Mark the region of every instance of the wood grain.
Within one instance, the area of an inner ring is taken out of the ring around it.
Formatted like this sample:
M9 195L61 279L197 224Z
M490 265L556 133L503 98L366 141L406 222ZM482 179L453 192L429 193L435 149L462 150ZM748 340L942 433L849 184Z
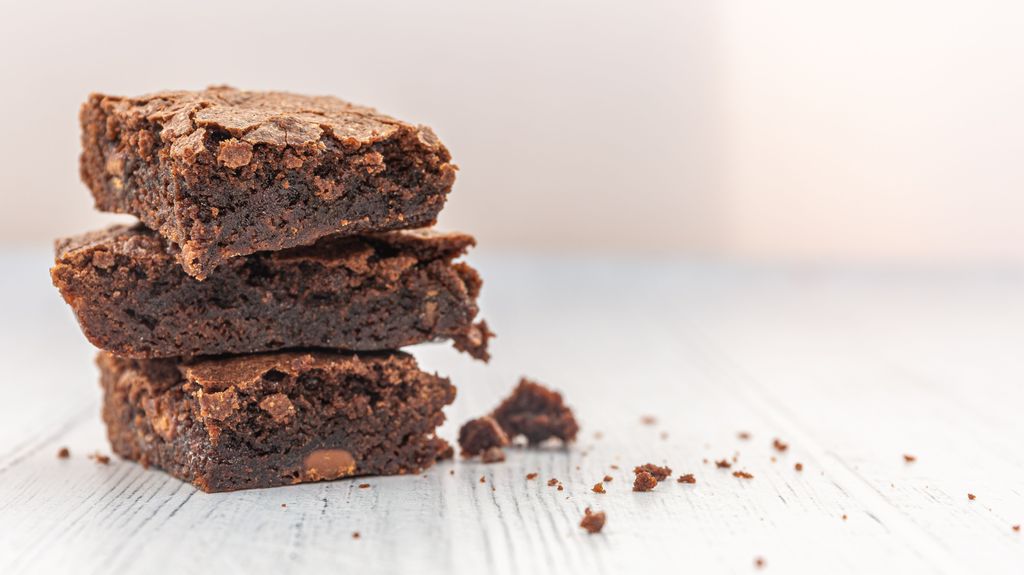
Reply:
M5 254L0 297L6 307L0 342L8 357L4 401L0 403L0 573L177 573L181 572L288 573L350 568L361 572L488 573L751 572L756 557L764 557L766 572L1020 573L1024 564L1024 534L1011 529L1024 521L1024 353L1024 276L1018 273L738 267L667 261L618 261L502 256L476 258L486 280L483 309L499 333L491 366L479 365L439 344L414 350L424 366L450 375L460 391L442 434L453 438L458 424L489 409L525 373L564 391L584 425L580 441L570 449L511 450L506 464L449 461L420 476L336 482L212 496L126 461L100 465L86 457L91 451L109 452L97 413L98 390L92 354L46 276L46 253ZM695 486L667 481L648 494L631 492L632 466L650 461L696 476ZM608 512L605 532L591 537L577 526L587 505ZM614 476L603 496L589 490L606 473ZM703 462L738 455L732 471ZM790 445L784 453L771 447L776 436ZM56 459L61 445L72 449L70 460ZM748 481L730 475L738 468L754 474ZM562 481L565 491L545 485L549 477ZM656 425L641 424L644 415L656 416Z

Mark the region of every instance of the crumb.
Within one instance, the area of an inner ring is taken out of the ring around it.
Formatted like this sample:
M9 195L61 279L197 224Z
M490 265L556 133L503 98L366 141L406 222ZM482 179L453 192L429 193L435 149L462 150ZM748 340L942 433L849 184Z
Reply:
M842 520L845 521L848 519L847 513L842 515Z
M526 479L528 480L532 480L536 478L539 474L537 473L529 473L526 475Z
M613 477L609 475L605 475L603 478L604 483L605 482L609 482L613 480Z
M486 480L485 476L481 476L479 479L480 484L481 483L485 483L486 481Z
M280 504L281 508L286 508L287 506L287 504L285 503Z
M360 532L356 531L355 530L352 534L352 538L355 539L360 539L361 537L361 536Z
M579 427L571 409L565 405L562 395L526 378L522 378L512 394L495 409L492 416L510 438L524 435L530 445L536 445L550 438L558 438L565 444L575 440Z
M1012 530L1016 532L1020 532L1021 530L1021 525L1019 524L1012 526Z
M732 457L732 462L735 463L738 461L739 456L739 452L736 452Z
M638 474L643 471L645 471L650 474L659 482L660 482L671 476L672 470L666 466L658 466L652 463L648 463L634 468L634 473Z
M907 454L903 454L903 458L906 463L912 463L916 461L917 457L913 455Z
M725 459L715 461L716 468L722 468L726 469L731 468L732 464L726 459Z
M560 482L555 478L553 478L548 480L547 484L549 487L557 485Z
M481 461L486 464L502 462L506 460L505 452L499 447L493 446L486 450L481 457Z
M599 482L593 486L592 491L596 493L604 494L605 493L605 489L603 483Z
M580 466L578 465L576 466L575 467L576 470L580 470Z
M365 489L370 487L372 486L368 483L363 483L358 485L358 488L363 489Z
M967 495L968 499L973 501L974 500L976 499L976 495L972 494L973 493L968 493Z
M641 469L637 474L633 486L633 491L638 492L646 492L651 490L657 486L658 482L652 474Z
M458 440L462 457L469 458L484 453L491 448L500 448L509 444L509 439L505 432L496 420L488 415L467 421L460 429Z
M657 418L653 416L649 415L645 415L640 418L640 421L642 424L652 426L657 424Z
M443 448L440 449L437 456L437 461L441 461L451 459L454 457L454 448L445 440Z
M803 471L803 464L799 462L798 462L794 464L794 469L799 472Z
M588 506L585 510L585 514L579 526L591 534L599 533L602 529L606 520L606 514L603 512L592 512Z
M563 491L564 489L564 487L560 482L557 486L557 490L559 491Z
M731 473L734 477L746 479L752 479L755 477L747 471L738 470Z
M107 465L110 463L111 459L109 456L96 452L88 456L89 458L100 464Z
M603 433L599 431L598 431L593 434L595 440L601 440L603 437Z
M705 465L709 463L709 460L707 458L703 458L702 461Z
M669 437L669 436L668 432L662 431L660 434L660 438L663 440L667 440Z
M764 558L760 557L756 557L754 563L754 564L757 569L762 569L764 568L766 563L765 562Z
M677 478L677 483L693 484L697 483L695 477L693 474L687 474L681 475Z
M750 432L742 431L737 434L738 439L746 441L746 440L750 440L752 436L751 436Z
M775 456L771 456L770 459L770 460L772 463L776 463L777 462L777 458Z
M455 470L453 469L452 468L449 472L450 475L454 475L455 474Z
M783 452L787 450L789 446L778 438L774 438L772 444L774 448L780 452Z
M70 456L70 452L68 448L66 447L62 447L58 450L57 455L58 459L68 459Z
M609 467L613 470L618 470L619 468L619 466L615 464L613 464Z

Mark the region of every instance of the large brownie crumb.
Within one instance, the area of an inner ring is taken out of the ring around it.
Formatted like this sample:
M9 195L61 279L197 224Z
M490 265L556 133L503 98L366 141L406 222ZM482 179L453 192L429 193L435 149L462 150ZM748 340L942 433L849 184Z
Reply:
M589 533L593 534L598 533L603 529L606 521L606 516L605 512L593 512L588 506L585 510L585 514L580 523L580 527L584 529Z
M51 278L74 311L87 338L98 347L122 357L144 358L251 353L301 347L365 351L389 349L440 339L457 340L480 329L472 324L478 311L476 302L482 283L475 269L455 260L476 242L470 235L421 230L382 233L351 238L327 237L313 245L231 259L201 282L183 273L158 235L141 227L115 226L109 229L59 241ZM485 344L465 349L485 361L488 356Z
M534 445L550 438L557 438L567 443L573 441L577 434L579 427L570 408L564 404L562 395L526 378L522 378L515 390L491 414L511 439L520 435L525 436L530 445Z
M633 486L633 491L638 492L644 492L652 490L658 483L657 479L649 472L641 470L636 475Z
M444 420L442 408L454 400L455 390L448 380L419 370L413 357L399 352L355 355L320 351L292 352L191 360L132 360L101 353L98 361L104 393L103 415L114 451L126 458L157 467L208 492L275 486L364 475L416 474L432 464L449 446L433 433Z
M232 257L311 244L321 237L336 233L347 235L433 225L456 178L448 151L428 127L414 126L332 97L298 95L276 92L245 92L226 87L213 87L199 92L171 91L130 98L93 94L81 108L82 141L81 176L92 192L98 209L135 215L178 247L175 255L189 274L201 279Z
M642 471L649 473L659 482L660 482L671 476L672 472L671 468L664 466L660 466L650 463L645 464L634 468L634 473L639 473Z
M492 447L500 448L509 444L509 439L502 428L495 419L489 416L484 416L466 422L460 429L458 441L462 457L472 457L485 452Z

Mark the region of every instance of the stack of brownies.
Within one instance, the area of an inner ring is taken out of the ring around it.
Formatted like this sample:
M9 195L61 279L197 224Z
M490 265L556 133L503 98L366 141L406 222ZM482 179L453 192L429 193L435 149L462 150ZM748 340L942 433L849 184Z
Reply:
M483 322L474 323L481 280L474 269L456 260L475 243L471 235L430 231L453 184L456 168L433 132L330 97L314 97L216 87L197 92L166 92L135 98L94 95L83 105L81 174L101 210L135 215L141 222L58 241L53 281L74 311L87 338L102 350L98 358L104 395L103 415L115 453L159 468L208 492L253 488L362 475L416 473L452 451L435 433L456 393L448 379L421 371L413 357L397 350L402 346L442 339L484 361L489 331Z

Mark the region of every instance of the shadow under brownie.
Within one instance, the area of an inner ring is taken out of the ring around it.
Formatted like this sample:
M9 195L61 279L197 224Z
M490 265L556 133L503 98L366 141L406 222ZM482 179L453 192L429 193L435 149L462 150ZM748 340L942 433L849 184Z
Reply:
M169 251L174 250L156 234L140 226L118 226L57 242L57 261L50 275L75 313L87 338L99 348L123 357L148 358L248 353L310 347L359 351L389 349L446 338L475 357L487 359L487 325L474 325L481 280L473 267L454 261L475 243L471 235L420 230L389 232L364 236L323 238L313 246L241 256L224 264L203 282L186 275Z
M200 91L168 91L133 98L93 94L81 108L82 141L81 176L92 192L98 209L134 215L180 248L176 255L188 274L201 279L229 258L261 251L307 245L328 234L352 234L432 226L454 182L456 169L447 150L428 127L415 126L332 97L300 95L280 92L248 92L226 87L213 87Z
M123 457L161 469L208 492L267 487L364 475L414 474L430 466L450 447L433 433L445 418L441 408L455 400L455 389L447 379L421 371L412 357L401 352L355 355L321 352L295 352L196 360L191 363L168 359L150 360L122 359L101 351L98 360L104 393L103 416L113 450Z

